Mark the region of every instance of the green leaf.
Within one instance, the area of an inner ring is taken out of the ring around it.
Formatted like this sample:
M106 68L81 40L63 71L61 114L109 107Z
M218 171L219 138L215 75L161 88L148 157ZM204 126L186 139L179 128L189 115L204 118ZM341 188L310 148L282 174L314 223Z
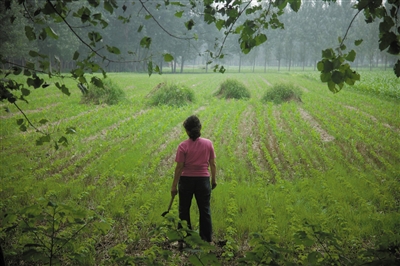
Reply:
M148 63L148 72L149 76L151 76L153 72L153 63L154 62L150 61Z
M103 88L104 86L103 82L100 78L93 76L91 79L91 83L95 85L95 86L99 88Z
M218 19L215 24L215 25L219 31L220 30L222 29L222 26L223 28L225 24L225 20L221 19Z
M176 11L175 16L179 18L181 18L184 11Z
M356 52L353 50L352 49L346 57L346 60L351 62L355 62L354 61L356 57Z
M195 256L197 255L192 255L189 257L189 261L193 264L191 265L198 266L203 266L203 263Z
M332 74L332 80L335 84L339 84L344 82L344 74L342 72L338 71L333 71Z
M333 92L333 93L337 93L338 91L336 88L336 84L331 80L329 81L328 82L328 86L329 90Z
M169 230L171 231L167 231L166 236L167 236L169 241L172 242L180 240L181 238L178 232L177 231Z
M22 125L19 127L20 131L25 132L27 131L27 127L24 125Z
M50 36L52 38L57 40L58 38L58 36L52 28L48 26L48 27L45 28L45 30L48 36Z
M174 58L171 54L167 53L165 54L164 55L164 61L166 62L170 62L174 60Z
M332 59L335 57L335 54L332 48L328 48L328 49L322 51L322 56L323 58Z
M119 49L117 47L113 46L112 47L107 45L106 44L107 50L111 53L115 54L119 54L121 53Z
M392 42L396 42L397 41L397 37L395 33L391 32L386 32L380 37L379 44L379 49L382 51L389 47Z
M110 224L108 224L108 223L104 221L99 221L101 222L96 222L92 224L96 227L97 230L98 228L99 232L100 230L102 234L106 234L111 228Z
M394 68L394 72L397 77L400 77L400 58L395 65Z
M148 14L148 15L145 16L145 20L151 19L152 17L152 16Z
M319 61L317 64L317 70L322 72L324 69L324 62L323 61Z
M185 5L178 1L173 2L169 3L172 5L176 5L181 7L185 7Z
M105 0L104 3L104 9L107 10L111 15L113 12L113 8L110 2L110 0Z
M16 123L17 121L17 125L22 125L24 123L24 119L17 119Z
M292 10L296 12L300 9L301 4L301 0L289 0L289 3Z
M36 145L39 146L40 146L47 142L50 142L51 138L49 134L46 134L46 135L39 137L36 141Z
M188 30L191 30L195 24L195 21L194 23L193 19L188 20L190 21L185 22L185 25Z
M78 59L80 54L79 53L78 51L75 51L74 56L73 54L73 59L74 61Z
M318 252L314 251L315 252L312 252L308 254L308 258L307 259L309 264L312 265L316 265L318 264L318 260L321 256L322 255Z
M142 31L143 27L143 25L140 25L137 31L138 32L140 33Z
M12 67L13 73L14 75L18 75L22 72L22 68L14 66L13 69Z
M151 44L152 40L150 37L146 36L142 38L140 42L140 45L145 48L149 48Z
M23 96L28 96L30 94L30 90L25 88L23 88L22 87L21 92Z
M264 34L258 34L255 38L256 44L257 46L260 45L266 41L267 41L267 36Z
M58 141L58 143L60 143L64 146L68 146L68 141L66 137L62 136Z
M38 122L43 125L47 123L49 121L46 119L42 119Z
M36 35L33 28L29 26L25 26L25 34L29 41L35 40L36 39Z
M320 78L322 82L327 82L331 81L332 77L332 75L329 71L328 73L321 73Z
M359 46L363 41L363 39L358 39L360 40L357 40L354 42L355 46Z

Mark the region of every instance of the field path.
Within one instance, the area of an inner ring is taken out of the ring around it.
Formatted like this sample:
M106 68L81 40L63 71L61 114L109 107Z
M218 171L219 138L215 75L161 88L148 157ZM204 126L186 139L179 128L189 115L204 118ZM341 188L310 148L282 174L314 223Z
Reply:
M299 111L303 119L307 121L320 135L323 142L329 142L334 140L335 138L329 134L326 130L324 130L318 122L307 112L303 109L299 107Z

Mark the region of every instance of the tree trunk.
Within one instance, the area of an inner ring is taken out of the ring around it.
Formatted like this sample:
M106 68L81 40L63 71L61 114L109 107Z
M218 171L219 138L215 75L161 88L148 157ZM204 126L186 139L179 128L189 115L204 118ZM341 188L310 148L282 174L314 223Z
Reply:
M264 73L266 73L267 63L267 56L265 56L264 65Z
M240 74L241 70L241 65L242 57L243 56L239 55L239 71L238 71Z
M180 73L183 73L184 63L185 60L183 55L181 58L181 66Z

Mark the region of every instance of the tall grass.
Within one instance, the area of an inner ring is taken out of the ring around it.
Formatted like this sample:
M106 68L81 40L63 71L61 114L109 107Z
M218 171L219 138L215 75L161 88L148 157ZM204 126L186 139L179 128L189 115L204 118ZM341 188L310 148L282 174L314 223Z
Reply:
M230 78L221 83L219 89L215 94L217 96L228 99L234 98L232 99L245 99L250 98L250 92L243 83L235 79Z
M125 92L121 88L118 83L114 82L111 78L106 78L102 80L103 84L103 87L99 87L91 83L87 91L83 91L82 100L83 103L92 103L98 105L103 104L114 105L122 101L125 97Z
M148 96L150 99L149 104L154 106L165 105L179 107L190 104L195 101L195 96L194 91L185 86L181 84L169 83L161 83L153 89Z
M262 98L263 102L268 102L270 101L279 104L283 102L291 101L292 100L297 101L301 101L301 98L302 92L296 85L287 83L287 84L280 83L282 84L277 84L273 86L270 89L266 90Z

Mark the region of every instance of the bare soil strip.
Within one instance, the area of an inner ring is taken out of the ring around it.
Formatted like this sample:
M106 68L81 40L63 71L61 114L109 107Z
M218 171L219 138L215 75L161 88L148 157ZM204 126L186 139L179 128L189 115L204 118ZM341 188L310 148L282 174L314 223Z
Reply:
M279 164L285 169L287 169L289 167L279 146L278 141L275 135L271 134L273 133L271 132L269 139L270 142L274 151L275 151L278 157L274 158L274 160L277 165ZM277 121L277 125L276 125L278 130L284 130L284 126L281 118L281 114L279 110L276 108L274 108L273 111L273 115L276 121Z
M28 115L29 114L33 114L41 112L45 110L51 109L51 108L56 106L60 104L61 103L52 103L54 104L50 104L44 107L41 107L37 109L29 110L23 110L24 113ZM18 110L17 111L12 113L7 113L9 114L0 116L0 119L4 119L11 118L18 115L22 115Z
M374 116L367 113L358 109L358 108L351 106L349 106L345 105L346 108L354 111L359 112L370 118L372 121L378 124L382 124L383 126L392 130L398 133L400 133L400 129L394 127L386 123L382 123L375 117Z
M267 80L263 78L262 79L267 85L272 87L272 84Z
M304 92L309 93L309 90L307 88L303 87L300 88L304 91Z
M321 141L325 142L329 142L334 140L335 138L329 134L326 130L324 130L318 122L308 113L303 109L302 108L298 108L301 115L303 119L310 123L313 128L319 133L321 137Z
M132 116L126 117L125 119L121 120L114 124L102 130L97 134L90 136L84 139L82 139L82 142L86 143L87 142L95 140L101 137L103 137L107 135L107 132L111 131L117 128L122 124L128 122L128 121L137 117L147 112L146 110L142 110Z

